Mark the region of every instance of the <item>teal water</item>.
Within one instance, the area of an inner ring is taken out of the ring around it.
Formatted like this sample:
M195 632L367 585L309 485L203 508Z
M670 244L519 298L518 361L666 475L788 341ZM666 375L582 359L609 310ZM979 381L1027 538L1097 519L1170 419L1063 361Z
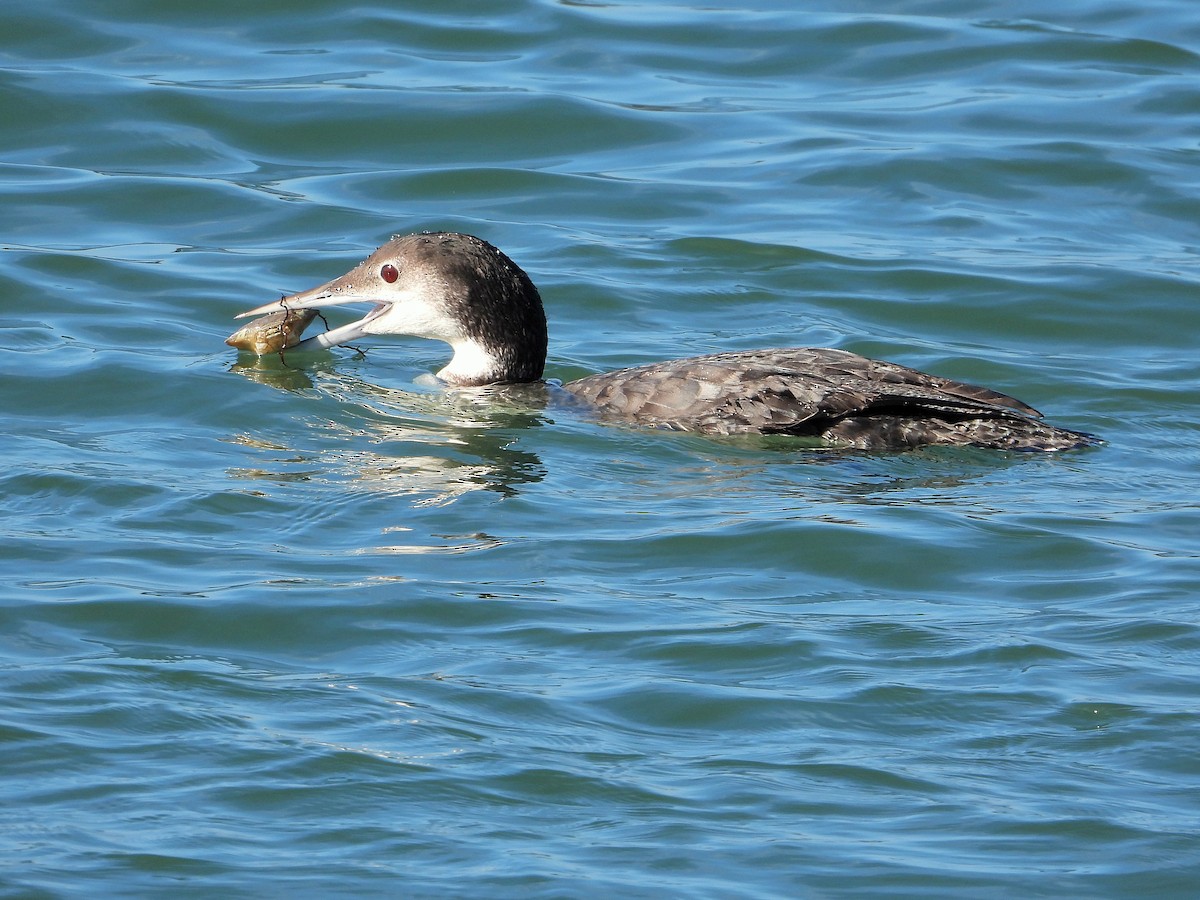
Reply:
M937 2L793 4L470 2L451 4L8 2L0 10L0 354L5 465L0 475L0 894L16 897L480 897L1193 897L1200 874L1200 459L1196 408L1200 27L1191 2ZM799 452L780 441L734 442L606 427L568 410L537 411L434 390L420 378L445 363L446 347L398 337L307 359L300 368L240 359L222 343L235 313L339 274L396 231L463 229L500 245L540 284L552 328L548 374L556 379L687 354L778 345L832 345L1000 388L1038 406L1054 423L1103 435L1104 447L1051 457L943 450L878 455Z

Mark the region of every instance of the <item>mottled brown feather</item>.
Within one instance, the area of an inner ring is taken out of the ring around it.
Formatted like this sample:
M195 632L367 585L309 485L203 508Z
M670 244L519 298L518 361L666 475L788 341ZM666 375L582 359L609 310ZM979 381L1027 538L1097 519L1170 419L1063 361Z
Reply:
M792 348L723 353L646 365L583 378L565 385L565 390L594 406L604 420L713 434L776 433L815 437L832 446L867 449L902 448L931 444L968 445L1003 449L1058 450L1095 443L1091 436L1045 425L1035 409L1016 399L993 390L930 375L917 370L839 350L816 348Z

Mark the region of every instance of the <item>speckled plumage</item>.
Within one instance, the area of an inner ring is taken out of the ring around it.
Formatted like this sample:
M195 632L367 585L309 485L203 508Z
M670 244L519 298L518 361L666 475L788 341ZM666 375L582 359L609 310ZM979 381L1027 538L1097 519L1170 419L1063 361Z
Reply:
M605 420L720 435L758 433L813 437L831 446L862 449L900 449L932 444L964 445L1011 450L1058 450L1075 448L1096 442L1090 436L1046 425L1034 408L1002 393L839 350L816 348L790 348L721 353L635 367L589 377L563 385L568 392L594 406Z
M590 406L603 420L720 435L753 433L798 435L835 447L867 449L905 449L934 443L1012 450L1066 450L1098 442L1092 436L1043 424L1038 411L1002 393L833 349L798 348L722 353L652 364L584 378L564 385L566 391ZM464 386L534 382L541 378L546 350L546 322L539 293L526 274L501 251L479 238L451 232L394 237L345 276L247 312L243 316L356 302L376 304L366 317L301 342L295 350L326 348L367 335L408 334L446 341L455 349L450 363L438 373L447 382Z

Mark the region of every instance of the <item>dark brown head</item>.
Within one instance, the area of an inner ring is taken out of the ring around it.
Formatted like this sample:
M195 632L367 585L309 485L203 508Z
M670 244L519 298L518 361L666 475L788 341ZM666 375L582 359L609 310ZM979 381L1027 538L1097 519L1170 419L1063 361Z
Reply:
M497 248L476 236L454 233L424 233L397 237L384 244L350 272L319 287L284 298L243 315L276 311L280 308L301 309L360 302L377 304L366 317L302 342L296 349L328 347L370 335L401 334L444 340L455 350L451 362L437 374L448 382L466 385L535 381L542 377L547 345L546 319L538 291L526 273Z

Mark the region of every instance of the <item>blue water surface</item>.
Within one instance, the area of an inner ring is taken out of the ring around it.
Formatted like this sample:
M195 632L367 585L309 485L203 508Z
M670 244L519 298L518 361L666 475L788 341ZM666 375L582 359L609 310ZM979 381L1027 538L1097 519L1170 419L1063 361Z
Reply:
M828 897L1193 897L1200 878L1200 459L1196 408L1200 173L1200 20L1185 0L877 3L497 2L366 4L7 1L0 10L0 376L5 465L0 475L0 894L16 897ZM446 362L446 346L398 337L289 362L240 356L222 343L239 312L343 273L393 232L467 230L504 248L540 285L552 329L547 375L560 379L676 356L769 346L836 346L1007 391L1106 444L1055 456L943 449L877 455L802 450L784 440L724 440L606 426L575 410L439 389L427 376Z

